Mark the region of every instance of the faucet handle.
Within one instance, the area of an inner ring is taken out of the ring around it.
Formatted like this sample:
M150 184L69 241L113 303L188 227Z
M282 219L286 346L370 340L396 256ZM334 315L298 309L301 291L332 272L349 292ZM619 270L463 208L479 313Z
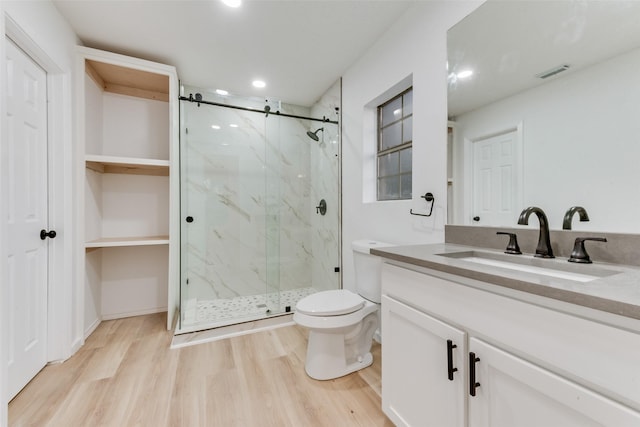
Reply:
M607 238L589 237L580 237L575 239L574 247L568 260L569 262L582 263L592 263L591 259L585 249L584 242L588 240L592 241L607 242Z
M510 236L509 242L504 252L508 254L522 254L517 241L517 237L515 233L502 232L498 232L495 234L500 235L506 235Z

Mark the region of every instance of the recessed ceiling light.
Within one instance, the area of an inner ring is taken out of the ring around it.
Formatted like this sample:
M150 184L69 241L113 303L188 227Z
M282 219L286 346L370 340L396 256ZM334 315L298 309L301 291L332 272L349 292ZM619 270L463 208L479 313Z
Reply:
M228 6L228 7L237 8L241 6L242 0L221 0L222 2L223 3Z
M473 71L471 70L464 70L462 71L457 73L456 76L461 79L467 78L473 75Z
M262 88L266 87L266 83L264 81L260 80L254 80L252 83L253 86L257 88Z
M236 124L230 124L229 126L233 128L237 128L239 126Z
M221 89L216 89L215 93L216 92L219 95L225 96L229 94L229 92L225 90Z
M211 125L211 128L217 130L218 130L222 128L218 125Z

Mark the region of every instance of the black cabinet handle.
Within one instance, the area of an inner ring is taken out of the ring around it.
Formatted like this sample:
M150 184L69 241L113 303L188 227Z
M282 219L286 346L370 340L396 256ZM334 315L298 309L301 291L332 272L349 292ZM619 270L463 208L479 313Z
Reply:
M52 238L52 239L56 237L57 233L53 230L52 230L48 232L44 229L40 231L40 236L41 240L45 240L47 237Z
M469 352L469 370L470 392L470 396L476 396L476 388L481 386L480 382L476 382L476 373L475 366L476 362L480 361L480 357L479 359L474 352Z
M458 369L454 367L453 366L453 349L458 347L456 346L458 345L453 344L452 340L447 340L447 355L448 375L448 379L451 381L455 380L454 379L454 372L458 371Z
M194 220L195 219L191 216L187 216L186 218L186 222L188 223L192 223Z

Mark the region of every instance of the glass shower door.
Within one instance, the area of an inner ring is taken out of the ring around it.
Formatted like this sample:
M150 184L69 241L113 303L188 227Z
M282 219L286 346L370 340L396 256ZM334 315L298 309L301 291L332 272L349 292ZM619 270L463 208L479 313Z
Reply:
M219 107L182 102L181 107L181 207L182 215L181 238L181 303L180 330L184 331L221 326L264 317L268 313L266 281L267 273L267 246L265 205L264 154L264 117L253 113Z

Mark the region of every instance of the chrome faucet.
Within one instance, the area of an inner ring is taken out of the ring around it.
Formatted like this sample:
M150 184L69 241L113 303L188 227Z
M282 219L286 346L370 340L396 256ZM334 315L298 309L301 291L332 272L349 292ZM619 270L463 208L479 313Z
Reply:
M588 215L586 211L583 207L579 206L574 206L569 208L565 214L563 221L563 230L571 230L571 224L572 218L575 213L579 213L579 220L582 222L589 221Z
M531 213L535 213L538 218L540 227L539 230L539 238L535 254L536 257L549 258L555 258L552 249L550 241L549 228L548 220L543 210L537 207L532 206L527 208L522 211L518 220L518 224L523 225L528 225L528 219Z

